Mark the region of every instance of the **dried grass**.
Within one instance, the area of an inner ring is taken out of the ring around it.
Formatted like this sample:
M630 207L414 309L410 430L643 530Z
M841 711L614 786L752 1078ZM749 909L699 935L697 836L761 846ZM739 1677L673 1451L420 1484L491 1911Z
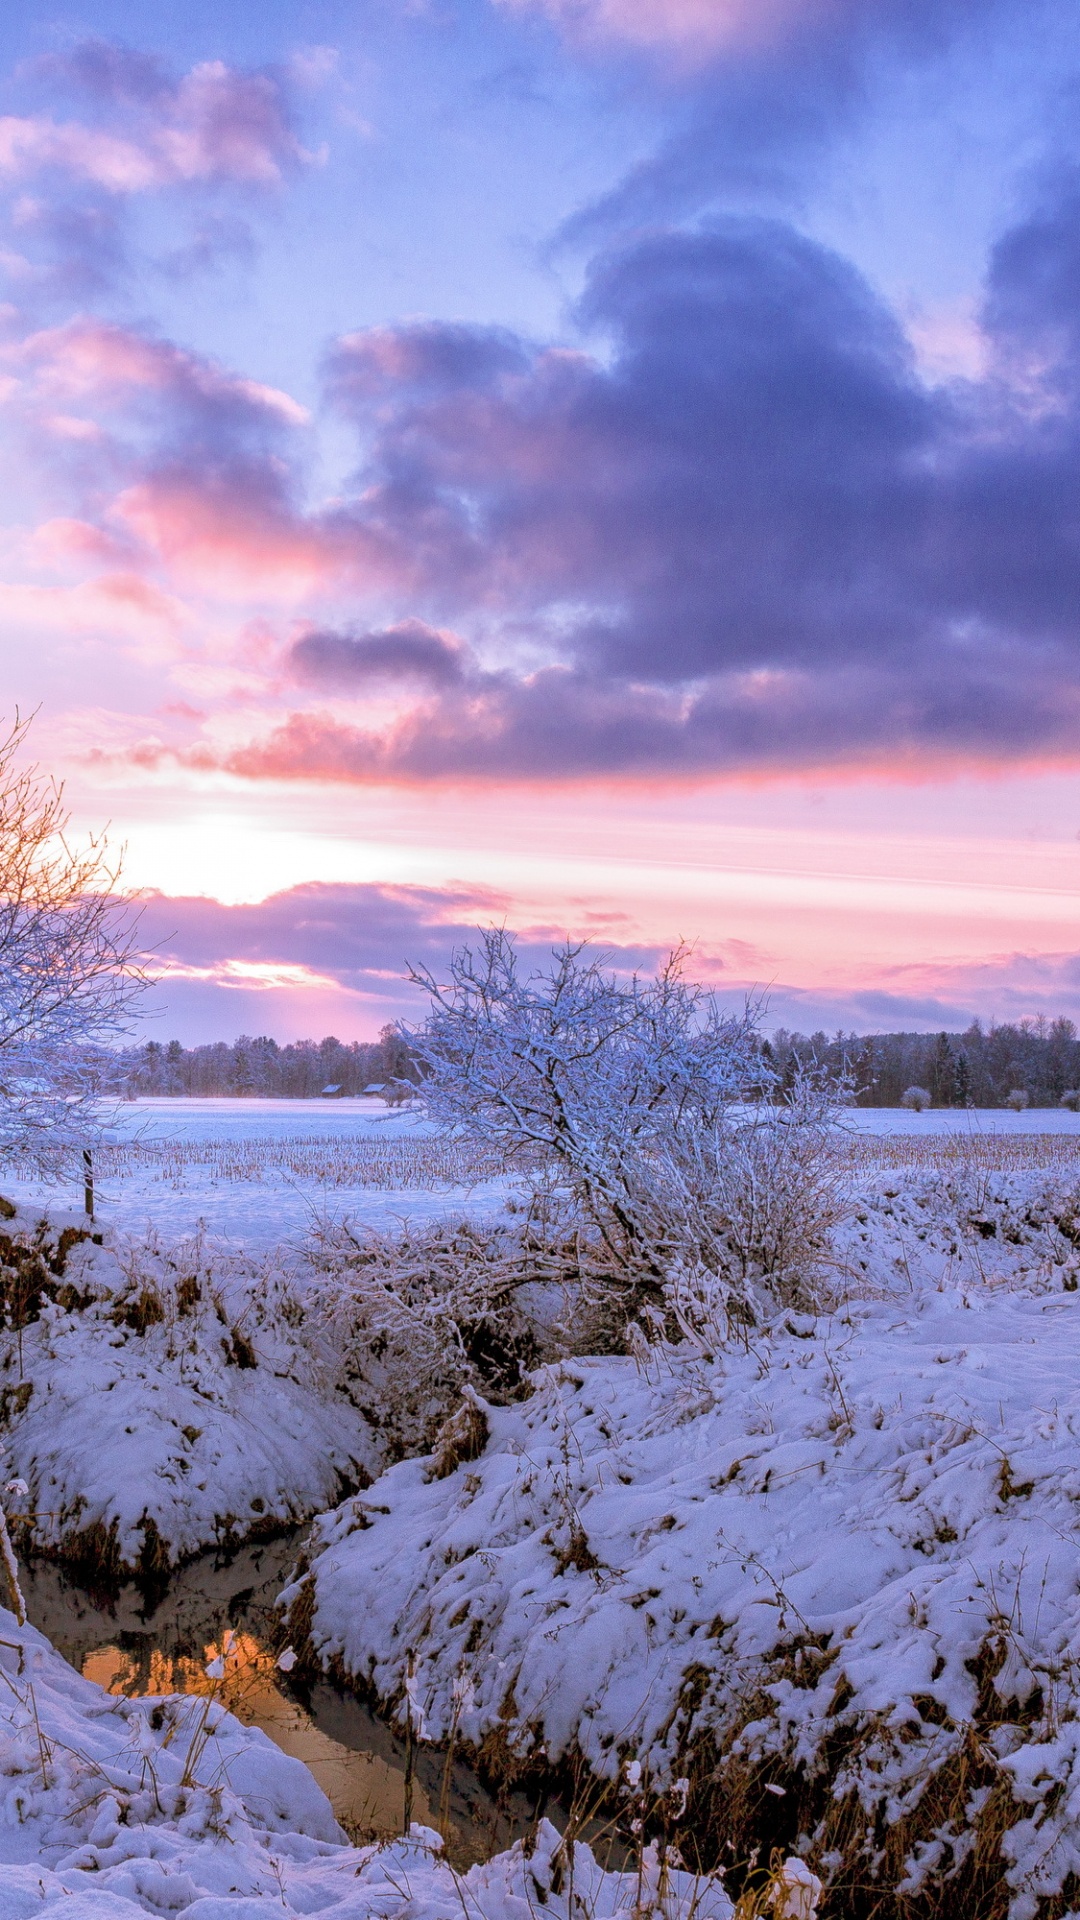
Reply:
M1080 1136L1049 1133L1024 1135L966 1133L934 1134L923 1137L845 1132L841 1127L830 1140L830 1150L839 1169L856 1179L885 1171L910 1172L916 1174L1021 1174L1038 1171L1074 1181L1080 1178Z
M307 1187L413 1190L455 1185L465 1188L503 1173L503 1162L487 1149L445 1137L383 1138L285 1135L267 1139L254 1138L225 1140L146 1139L104 1145L95 1150L94 1169L98 1185L148 1177L181 1192L189 1184L258 1184L264 1182L292 1182ZM30 1162L8 1161L13 1177L30 1181L37 1171Z

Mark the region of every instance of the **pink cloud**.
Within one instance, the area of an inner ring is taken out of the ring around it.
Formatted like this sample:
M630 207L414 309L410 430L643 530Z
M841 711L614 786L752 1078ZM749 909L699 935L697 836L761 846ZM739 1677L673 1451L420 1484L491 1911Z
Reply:
M770 43L802 25L822 25L848 10L843 0L500 0L500 4L519 10L540 8L574 39L603 43L616 41L647 50L663 52L690 61Z
M77 121L60 122L46 115L0 117L0 176L23 180L43 171L59 171L120 196L177 186L226 182L261 187L277 185L286 170L306 157L290 126L278 84L265 74L239 72L216 60L197 65L175 85L162 88L128 114L129 126L122 132Z
M355 572L366 543L338 525L305 518L292 502L288 453L308 415L290 396L255 380L236 375L216 362L131 328L83 318L0 347L0 395L9 419L9 440L20 435L53 510L17 538L18 554L45 581L13 590L45 620L52 585L81 572L106 576L84 583L92 626L111 601L122 633L139 605L152 621L176 621L180 604L167 596L170 585L188 599L207 594L244 605L264 599L291 603ZM95 439L94 461L87 461L79 440Z
M33 559L46 565L95 562L106 565L130 561L129 547L101 528L79 518L58 517L44 522L32 531L28 543Z
M178 576L196 587L245 602L268 599L291 601L320 589L342 570L345 556L318 527L309 527L291 513L284 499L272 495L262 474L232 475L218 482L179 472L146 480L122 492L115 505L116 515L131 532Z
M111 574L67 587L0 581L0 625L10 633L39 632L60 634L98 632L148 642L148 622L159 632L175 630L186 623L188 616L180 602L129 572Z
M140 192L163 184L160 165L155 158L129 141L106 132L71 123L61 125L46 117L0 116L0 175L21 179L45 169L58 169L118 193Z
M308 412L286 393L256 381L227 372L217 362L123 326L89 319L78 319L63 326L38 331L4 353L8 365L31 371L39 392L54 397L98 400L141 389L202 402L232 402L295 427L308 421Z

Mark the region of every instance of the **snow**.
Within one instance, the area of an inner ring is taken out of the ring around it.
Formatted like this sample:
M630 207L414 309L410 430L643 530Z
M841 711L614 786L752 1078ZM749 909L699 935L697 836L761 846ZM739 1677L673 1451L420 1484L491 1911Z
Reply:
M868 1870L914 1888L963 1864L981 1815L1002 1818L1013 1920L1033 1920L1039 1902L1080 1873L1080 1731L1074 1687L1080 1654L1080 1278L1078 1196L1035 1174L869 1182L843 1238L852 1298L817 1320L791 1315L714 1362L663 1349L648 1364L606 1356L540 1368L523 1402L486 1409L487 1446L440 1479L429 1460L406 1460L316 1525L311 1571L285 1595L325 1665L400 1703L407 1649L415 1656L415 1689L431 1739L444 1737L458 1712L459 1736L474 1746L500 1733L517 1760L580 1753L595 1774L615 1780L631 1758L662 1782L685 1772L709 1776L718 1820L728 1791L769 1782L826 1851L845 1795L863 1810ZM927 1783L972 1755L972 1797L917 1823ZM877 1815L894 1835L916 1834L895 1859L872 1838Z
M177 1260L143 1250L138 1266L125 1269L116 1249L84 1238L61 1254L64 1226L78 1235L85 1222L53 1215L43 1235L32 1212L0 1222L7 1242L41 1250L36 1267L23 1268L40 1292L40 1317L5 1339L0 1364L0 1416L8 1474L27 1482L28 1494L9 1497L9 1514L27 1516L19 1534L39 1548L87 1557L99 1572L138 1568L154 1572L210 1544L226 1544L304 1519L377 1471L379 1454L368 1422L332 1384L300 1304L281 1274L209 1265L197 1244L180 1248Z
M837 1236L836 1306L814 1318L788 1314L715 1360L661 1346L650 1359L580 1358L537 1370L527 1399L483 1411L487 1443L440 1479L430 1458L383 1470L385 1442L344 1390L296 1253L315 1215L377 1226L504 1210L515 1182L437 1179L439 1145L421 1116L377 1102L136 1102L118 1118L118 1145L138 1148L100 1188L99 1237L61 1250L60 1233L87 1225L33 1188L2 1232L40 1246L41 1316L6 1337L0 1384L2 1477L28 1483L7 1501L23 1541L52 1552L86 1551L107 1569L160 1570L212 1542L227 1547L320 1512L309 1568L286 1596L317 1657L400 1713L409 1649L417 1662L411 1688L431 1739L504 1740L512 1762L581 1754L594 1774L615 1781L628 1761L659 1783L692 1778L691 1819L723 1823L773 1790L784 1837L824 1870L843 1817L867 1842L860 1872L911 1892L962 1868L981 1822L983 1852L1003 1846L1015 1920L1080 1877L1080 1581L1080 1195L1066 1174L1080 1117L1065 1111L978 1114L847 1111L850 1133L902 1140L1053 1135L1050 1170L994 1171L994 1152L889 1169L873 1138L851 1156L852 1214ZM227 1782L240 1807L187 1834L174 1816L139 1806L109 1842L37 1840L2 1870L0 1916L63 1904L63 1914L160 1910L152 1875L167 1869L172 1909L227 1920L268 1897L289 1911L422 1916L456 1912L468 1883L470 1920L528 1911L556 1839L544 1837L531 1864L517 1849L457 1880L422 1837L362 1857L287 1809L270 1857L240 1757ZM633 1912L637 1892L580 1856L596 1916ZM362 1167L365 1146L402 1148L397 1185L348 1184L333 1167ZM966 1796L943 1788L931 1819L927 1781L967 1778ZM103 1854L89 1887L74 1851L93 1843ZM0 1822L28 1806L0 1777ZM726 1896L711 1882L702 1914L728 1915ZM68 1819L61 1789L32 1819ZM0 1265L8 1327L16 1311L9 1266ZM550 1889L544 1911L564 1920L565 1895ZM791 1867L790 1913L809 1884Z
M135 1236L152 1229L170 1240L202 1230L249 1252L304 1244L314 1225L331 1225L344 1217L386 1231L470 1212L471 1217L500 1215L516 1183L501 1177L458 1186L423 1178L422 1144L434 1131L419 1113L372 1098L333 1100L142 1098L110 1109L110 1139L144 1152L119 1172L110 1172L99 1154L95 1192L96 1217L102 1225ZM420 1148L420 1185L347 1185L338 1178L304 1178L290 1168L288 1147L309 1143L344 1150L368 1142L374 1149L394 1143ZM44 1184L31 1170L2 1171L0 1190L23 1205L53 1208L82 1202L82 1174L68 1194ZM203 1165L168 1156L170 1144L220 1150ZM249 1178L226 1172L221 1161L238 1148Z
M145 1097L123 1103L114 1110L111 1130L121 1137L168 1138L274 1138L283 1133L320 1134L332 1139L363 1134L426 1135L433 1131L420 1112L407 1106L392 1107L375 1095L331 1100L234 1098Z
M539 1903L551 1920L570 1920L571 1900L585 1899L592 1920L632 1920L642 1889L637 1874L604 1873L585 1846L575 1847L570 1878L559 1834L543 1822L530 1859L520 1845L461 1876L442 1859L439 1835L421 1826L390 1846L351 1847L336 1825L328 1802L303 1764L283 1754L257 1729L245 1728L211 1697L169 1695L127 1700L110 1695L72 1670L40 1634L0 1608L0 1910L5 1920L28 1920L52 1912L58 1920L135 1920L143 1915L183 1914L197 1920L261 1920L269 1911L291 1916L327 1913L339 1920L439 1920L460 1912L465 1920L519 1920ZM729 1920L733 1910L718 1880L702 1882L677 1871L657 1910L671 1920Z
M519 1183L503 1176L454 1185L419 1173L419 1184L350 1185L338 1179L300 1177L286 1163L289 1143L322 1142L326 1148L399 1143L420 1147L435 1131L419 1109L389 1107L375 1096L341 1100L143 1098L112 1109L110 1135L117 1143L162 1150L171 1144L243 1150L252 1177L226 1176L219 1163L172 1165L166 1155L111 1172L99 1166L96 1179L96 1215L103 1225L137 1236L151 1228L170 1240L201 1230L248 1251L301 1246L315 1225L330 1226L343 1218L384 1231L467 1214L473 1218L499 1218ZM841 1128L852 1134L912 1139L1052 1136L1080 1140L1080 1115L1061 1109L959 1111L852 1108L842 1113ZM3 1192L26 1205L80 1204L82 1179L67 1193L45 1185L29 1170L17 1176L6 1170L0 1183Z
M1060 1108L1029 1108L1016 1113L1009 1109L930 1109L920 1114L906 1109L872 1108L847 1108L841 1115L841 1126L856 1133L910 1137L945 1135L976 1138L988 1135L1030 1136L1055 1135L1080 1138L1080 1113Z

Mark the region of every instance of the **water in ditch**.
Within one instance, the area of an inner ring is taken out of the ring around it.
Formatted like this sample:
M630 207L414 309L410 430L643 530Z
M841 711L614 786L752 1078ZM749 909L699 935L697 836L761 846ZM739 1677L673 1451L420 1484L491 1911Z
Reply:
M300 1535L243 1549L227 1561L207 1554L176 1572L163 1595L148 1599L132 1584L107 1597L84 1589L53 1563L37 1561L21 1570L29 1618L77 1670L109 1691L128 1696L173 1692L208 1693L213 1685L205 1669L227 1649L225 1680L216 1683L223 1703L243 1722L261 1728L283 1751L305 1762L327 1795L342 1826L357 1841L397 1834L402 1828L405 1787L405 1742L354 1696L323 1680L298 1684L275 1667L282 1634L274 1603L295 1561ZM492 1796L467 1766L422 1749L416 1755L412 1818L443 1831L450 1856L459 1867L488 1857L530 1831L538 1811L525 1795ZM557 1807L546 1809L560 1824Z

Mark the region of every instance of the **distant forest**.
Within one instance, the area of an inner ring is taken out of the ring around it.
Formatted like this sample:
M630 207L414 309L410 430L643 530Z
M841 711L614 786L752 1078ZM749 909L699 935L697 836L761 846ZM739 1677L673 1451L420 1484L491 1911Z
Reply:
M231 1044L220 1042L186 1049L176 1039L165 1044L153 1041L120 1055L120 1082L126 1096L252 1097L315 1098L331 1086L346 1096L362 1093L367 1086L411 1077L408 1043L390 1026L385 1027L377 1041L344 1043L331 1035L320 1042L308 1040L281 1045L267 1036L242 1036Z
M1010 1024L986 1026L976 1020L965 1032L930 1034L899 1032L865 1036L817 1033L810 1036L780 1030L766 1045L783 1077L789 1081L799 1061L848 1077L858 1107L897 1107L908 1088L919 1087L928 1091L933 1105L944 1107L1003 1107L1014 1093L1024 1094L1032 1107L1059 1106L1063 1095L1080 1088L1080 1043L1072 1020L1041 1016Z
M910 1086L925 1088L936 1107L1001 1107L1018 1091L1035 1107L1057 1106L1065 1094L1080 1087L1080 1040L1070 1019L1038 1017L1013 1024L983 1026L976 1021L965 1032L808 1035L780 1030L764 1046L783 1080L790 1081L800 1061L848 1078L857 1106L896 1107ZM353 1096L369 1085L418 1078L405 1037L387 1025L377 1041L344 1043L333 1037L281 1045L265 1036L185 1048L177 1041L149 1043L120 1055L121 1086L128 1095L163 1095L316 1098L329 1086Z

